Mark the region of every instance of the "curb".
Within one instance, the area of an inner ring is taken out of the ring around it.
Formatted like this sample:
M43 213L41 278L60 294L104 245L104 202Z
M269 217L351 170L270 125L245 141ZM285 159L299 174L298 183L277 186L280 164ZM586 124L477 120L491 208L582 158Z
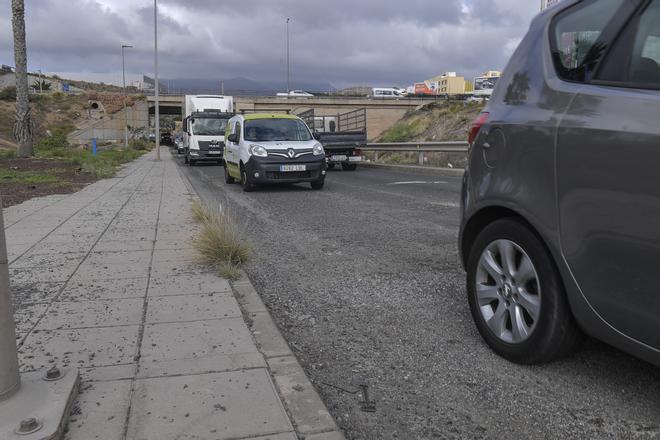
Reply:
M345 440L344 436L331 415L273 320L268 310L245 273L243 271L241 279L231 283L236 298L242 311L246 322L251 331L259 349L265 359L276 387L297 433L302 440Z
M432 167L426 166L404 165L384 164L369 162L362 162L359 166L374 168L390 169L400 171L411 171L420 172L426 174L448 176L461 177L464 173L463 169L448 168Z
M257 348L264 358L273 382L298 437L302 440L346 440L330 413L273 320L267 308L254 288L246 273L241 269L241 279L229 283L240 308L245 322L253 335ZM193 200L201 200L188 177L178 166L177 168Z

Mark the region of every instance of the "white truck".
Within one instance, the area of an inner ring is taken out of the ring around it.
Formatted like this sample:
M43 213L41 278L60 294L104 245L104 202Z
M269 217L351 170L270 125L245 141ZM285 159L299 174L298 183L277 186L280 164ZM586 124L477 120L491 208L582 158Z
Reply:
M183 114L183 145L185 157L184 162L192 166L199 162L215 162L219 164L223 164L223 155L227 122L234 114L234 108L233 97L216 95L186 95Z

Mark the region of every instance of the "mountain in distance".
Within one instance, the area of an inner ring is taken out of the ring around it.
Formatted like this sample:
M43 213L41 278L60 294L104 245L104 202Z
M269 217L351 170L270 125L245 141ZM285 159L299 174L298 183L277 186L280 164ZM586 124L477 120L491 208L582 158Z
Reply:
M243 96L264 95L274 95L279 92L285 92L286 86L280 82L270 81L258 81L243 77L237 77L228 79L181 78L173 79L161 79L159 82L162 90L177 94L220 94L224 85L224 94L229 95ZM308 91L314 93L329 92L333 92L337 90L333 85L328 82L316 81L292 81L292 89Z

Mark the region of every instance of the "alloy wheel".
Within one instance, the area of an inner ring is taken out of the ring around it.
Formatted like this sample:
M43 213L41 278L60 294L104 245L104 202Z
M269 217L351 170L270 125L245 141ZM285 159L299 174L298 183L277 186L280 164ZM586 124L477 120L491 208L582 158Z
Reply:
M526 252L517 244L509 240L500 239L492 242L484 249L480 257L475 278L475 292L477 303L484 321L489 329L502 341L515 344L520 343L528 339L534 330L539 319L541 308L541 289L538 275L534 264Z

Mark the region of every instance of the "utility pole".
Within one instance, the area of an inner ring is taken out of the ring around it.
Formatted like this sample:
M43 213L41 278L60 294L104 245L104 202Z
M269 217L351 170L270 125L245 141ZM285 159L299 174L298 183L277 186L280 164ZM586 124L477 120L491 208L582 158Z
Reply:
M290 18L286 19L287 41L287 92L288 94L291 90L290 81L290 39L289 26Z
M128 143L128 125L127 104L126 102L127 98L126 87L125 64L125 55L124 53L126 48L131 48L134 46L128 45L121 45L122 61L122 68L123 90L123 102L125 125L125 148L128 148L129 144Z
M157 161L161 161L160 152L160 123L159 119L160 115L159 108L159 91L158 68L158 9L157 0L154 0L154 45L155 75L154 79L155 93L155 134L156 156Z

